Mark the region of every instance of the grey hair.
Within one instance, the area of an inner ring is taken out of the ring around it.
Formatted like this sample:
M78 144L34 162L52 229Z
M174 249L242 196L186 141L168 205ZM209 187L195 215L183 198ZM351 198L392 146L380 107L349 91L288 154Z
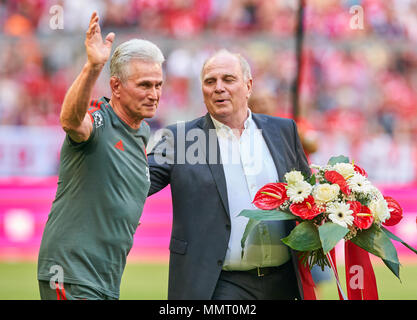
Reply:
M224 54L228 54L234 56L238 59L242 72L244 80L244 81L251 80L252 78L251 70L250 66L248 62L241 54L237 53L233 53L226 49L220 49L213 54L209 57L207 58L202 67L200 77L201 81L203 81L203 74L205 67L210 60L211 60L218 55Z
M110 76L115 76L119 78L123 81L127 78L127 71L125 67L131 60L136 59L147 62L156 63L162 66L162 64L165 60L163 54L159 48L153 43L147 40L139 39L132 39L121 44L116 48L112 56L110 64Z

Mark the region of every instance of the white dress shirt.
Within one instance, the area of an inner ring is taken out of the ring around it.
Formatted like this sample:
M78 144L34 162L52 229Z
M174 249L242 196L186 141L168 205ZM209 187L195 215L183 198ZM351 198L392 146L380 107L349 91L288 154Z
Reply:
M262 135L262 130L258 128L253 120L251 112L248 108L248 117L244 124L244 129L240 137L234 134L232 129L212 117L218 138L221 157L226 181L229 209L231 221L231 234L223 267L224 270L248 270L260 267L278 266L288 261L290 257L288 247L283 244L280 239L285 236L282 222L278 221L261 222L251 233L247 238L243 258L241 256L241 239L249 219L238 215L245 209L256 209L252 202L257 191L266 184L278 181L277 171L271 155Z

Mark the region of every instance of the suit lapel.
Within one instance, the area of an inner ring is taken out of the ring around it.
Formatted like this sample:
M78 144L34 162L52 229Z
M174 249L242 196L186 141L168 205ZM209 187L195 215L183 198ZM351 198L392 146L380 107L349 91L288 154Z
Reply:
M282 137L274 132L270 126L267 122L267 118L253 113L252 116L258 128L262 130L262 134L264 139L273 159L278 175L280 183L282 182L285 174L286 162L282 154L281 150L283 150L283 144Z
M223 166L221 162L220 150L216 133L214 125L208 112L197 125L202 128L204 132L205 140L206 160L211 172L217 188L219 195L228 217L230 217L229 207L228 204L227 189Z

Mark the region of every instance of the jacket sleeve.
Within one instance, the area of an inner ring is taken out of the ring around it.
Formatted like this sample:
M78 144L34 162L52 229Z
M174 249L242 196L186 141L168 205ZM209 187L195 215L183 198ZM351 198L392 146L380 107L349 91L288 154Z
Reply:
M308 161L303 148L301 142L298 132L297 126L295 122L295 121L292 120L294 133L294 142L295 150L297 157L297 162L298 170L299 170L308 176L312 175L311 174L311 170L309 166Z
M167 186L170 182L171 172L174 164L175 154L175 146L174 142L175 140L174 133L170 128L164 129L160 139L152 150L148 155L148 161L150 172L150 176L151 184L150 189L148 195L149 196L161 190Z

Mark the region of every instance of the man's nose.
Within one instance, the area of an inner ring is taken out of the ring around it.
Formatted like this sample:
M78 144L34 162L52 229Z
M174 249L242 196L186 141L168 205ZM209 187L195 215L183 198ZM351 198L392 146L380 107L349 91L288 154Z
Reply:
M216 82L215 91L218 92L223 92L224 90L223 82L222 81L218 81Z
M148 92L148 97L153 100L157 100L158 96L158 90L154 87L152 87Z

